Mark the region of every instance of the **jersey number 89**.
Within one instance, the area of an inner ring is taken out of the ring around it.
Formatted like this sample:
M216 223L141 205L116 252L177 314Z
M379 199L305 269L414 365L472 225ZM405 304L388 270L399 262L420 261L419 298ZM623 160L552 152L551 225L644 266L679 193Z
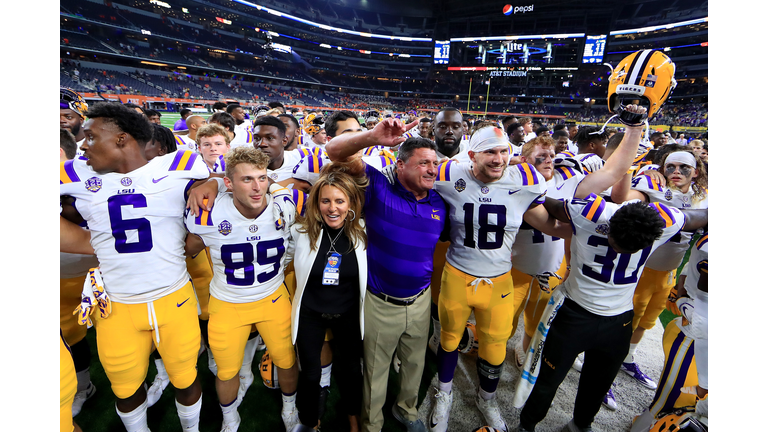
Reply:
M248 243L221 245L221 260L225 267L226 280L227 284L237 286L253 286L255 282L262 283L266 282L277 276L279 272L281 259L284 254L285 250L283 239L275 239L273 240L257 242L255 254L253 244ZM257 264L261 266L273 265L273 267L268 271L256 275L254 265L254 257ZM242 258L237 261L232 260L235 254L239 254ZM235 273L239 269L243 270L242 277L238 277ZM268 252L273 248L277 252L272 255Z

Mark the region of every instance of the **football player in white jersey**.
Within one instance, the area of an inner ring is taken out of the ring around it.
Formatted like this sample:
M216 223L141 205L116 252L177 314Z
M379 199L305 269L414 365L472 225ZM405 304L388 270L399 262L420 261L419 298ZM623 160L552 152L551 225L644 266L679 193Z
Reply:
M270 357L277 368L278 379L283 395L282 417L288 432L299 422L295 404L298 368L291 338L291 305L288 292L284 284L284 271L290 239L290 225L295 219L297 208L292 194L302 192L283 189L286 193L274 196L267 193L269 185L266 169L270 158L260 150L245 147L236 149L227 154L227 170L223 182L233 192L219 194L211 212L203 211L198 217L191 213L186 217L186 225L191 234L187 239L187 254L195 254L209 246L214 267L214 276L210 289L209 343L218 367L216 385L223 416L222 431L236 431L240 421L238 410L239 372L243 359L246 342L253 326L257 327L270 352Z
M90 380L90 364L91 352L90 345L86 337L87 328L78 324L78 318L71 313L80 303L83 283L90 268L98 267L98 261L92 253L84 254L65 253L60 252L60 326L61 332L68 349L67 353L71 358L69 362L74 362L74 372L76 376L76 386L72 401L70 417L76 416L81 410L85 401L95 394L96 388ZM77 147L74 137L68 129L60 129L60 161L64 162L74 159L76 155L75 151ZM66 214L74 220L81 220L69 200L62 199L62 215Z
M641 371L634 359L634 354L646 330L653 328L659 316L664 309L667 299L675 283L677 269L681 264L691 239L691 234L683 232L655 251L650 257L635 290L634 302L633 333L629 353L622 364L621 369L647 388L656 389L656 382ZM632 179L632 189L626 190L629 181L629 174L625 177L623 185L612 194L612 198L623 201L637 199L644 202L659 203L680 209L698 209L707 208L707 174L702 161L688 149L669 153L660 162L664 178L658 179L666 185L647 175L640 175ZM645 171L649 174L653 171Z
M631 432L648 432L656 419L672 409L695 406L695 418L708 426L708 233L705 232L694 244L687 264L678 282L679 296L674 303L682 315L669 323L664 334L665 364L658 388L650 405L642 414L634 419Z
M149 430L147 425L145 380L152 344L161 352L171 381L176 389L176 406L184 431L197 431L202 400L202 390L197 376L196 365L200 339L197 302L183 254L185 230L182 218L187 191L210 174L198 154L190 151L179 151L147 161L144 152L145 143L152 137L152 127L145 117L119 104L101 102L86 113L89 119L83 126L87 140L81 145L85 157L63 163L60 172L60 194L77 198L77 209L88 224L103 278L104 290L111 300L111 314L97 315L94 320L100 359L117 399L117 412L128 432Z
M550 216L539 205L546 191L545 180L531 164L519 164L508 168L509 146L506 134L498 127L491 125L479 129L472 135L469 145L470 164L449 160L440 165L434 188L448 204L451 222L450 239L438 303L441 327L440 346L437 351L438 371L438 384L435 404L429 419L431 431L446 431L452 400L453 375L458 361L458 345L464 333L468 317L474 311L479 342L477 369L480 386L475 402L485 419L485 424L504 431L508 430L495 399L495 394L506 352L506 343L511 333L514 308L513 283L511 276L511 246L527 212L526 221L553 235L568 235L568 227L563 225L556 229L555 224L547 225ZM482 270L477 267L477 262L484 262Z
M578 190L574 198L564 203L548 199L545 206L552 216L563 222L569 222L573 229L571 244L571 274L560 287L565 297L548 331L543 348L535 353L543 365L521 414L520 431L535 431L535 425L545 417L555 393L578 353L585 352L585 358L574 410L574 417L568 425L570 430L588 431L600 406L628 351L631 333L633 291L648 256L681 230L693 231L707 224L707 211L691 211L685 215L677 209L658 203L650 204L638 202L613 204L593 194L581 199ZM622 150L620 146L606 164L620 160L624 161L621 171L626 172L631 163L631 157L616 159ZM579 187L593 179L596 174L591 174L582 181ZM639 127L629 127L625 139L631 132ZM636 112L642 115L644 108Z
M250 146L253 142L253 133L249 130L237 129L235 119L230 115L225 112L214 113L206 122L211 125L213 123L218 124L226 129L230 138L230 145L232 149L242 146Z
M226 112L232 116L235 121L235 128L237 133L245 133L251 130L251 121L245 118L245 112L243 108L238 104L231 104L226 107Z
M222 173L226 170L226 165L224 157L231 148L229 136L224 128L216 124L211 124L204 126L198 130L196 142L204 161L212 173Z
M182 149L187 148L194 151L198 151L196 139L197 130L206 124L206 120L202 116L196 115L190 115L185 121L188 131L186 135L178 134L174 134L177 145L177 148Z

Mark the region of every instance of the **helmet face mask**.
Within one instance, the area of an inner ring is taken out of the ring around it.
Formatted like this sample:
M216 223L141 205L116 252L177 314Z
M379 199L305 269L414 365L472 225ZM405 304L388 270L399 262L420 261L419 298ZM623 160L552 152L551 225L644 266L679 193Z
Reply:
M676 85L674 77L675 65L670 58L660 51L652 50L642 50L631 54L623 59L616 68L614 68L609 79L608 106L611 111L618 116L619 121L628 125L638 125L653 118L667 99ZM646 108L647 112L641 115L626 111L626 106L635 103Z

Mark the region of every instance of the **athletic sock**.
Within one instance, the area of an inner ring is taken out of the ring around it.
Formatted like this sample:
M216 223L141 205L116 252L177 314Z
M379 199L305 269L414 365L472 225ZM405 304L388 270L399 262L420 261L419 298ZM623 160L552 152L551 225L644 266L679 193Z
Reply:
M287 394L282 392L282 412L290 412L295 410L296 396L295 390L293 393Z
M481 388L480 388L478 392L478 393L483 400L487 401L493 399L495 396L495 391L493 392L488 392Z
M81 371L76 372L77 384L77 392L85 391L89 387L90 383L90 376L89 367Z
M331 382L331 376L332 366L332 362L325 366L322 366L321 372L320 385L322 387L326 387L330 386Z
M223 420L224 423L232 423L236 421L240 414L237 411L238 406L236 397L233 401L228 404L224 405L219 404L222 410Z
M202 404L202 393L200 397L192 406L186 406L179 403L178 400L175 401L179 418L184 432L197 432L198 430L200 415Z
M629 351L625 359L624 358L624 363L633 363L634 361L634 355L636 351L639 344L640 343L636 343L634 344L630 344L629 349Z
M147 424L147 401L145 400L141 405L132 411L127 413L123 413L116 407L116 411L124 425L127 432L148 432L150 431Z
M157 371L157 376L162 378L164 380L169 380L169 376L168 375L162 359L158 358L159 359L154 359Z
M437 360L438 378L440 383L447 383L452 382L457 364L459 354L458 350L455 350L448 352L443 349L442 345L439 345L437 351Z

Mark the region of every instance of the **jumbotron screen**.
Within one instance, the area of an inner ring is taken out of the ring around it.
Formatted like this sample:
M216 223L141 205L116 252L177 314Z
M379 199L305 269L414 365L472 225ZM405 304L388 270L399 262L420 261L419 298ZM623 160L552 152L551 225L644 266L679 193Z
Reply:
M545 35L529 37L485 38L479 38L475 40L466 40L467 38L451 40L452 50L456 53L451 55L450 66L569 66L576 67L580 65L584 44L584 34L568 37L546 37Z

